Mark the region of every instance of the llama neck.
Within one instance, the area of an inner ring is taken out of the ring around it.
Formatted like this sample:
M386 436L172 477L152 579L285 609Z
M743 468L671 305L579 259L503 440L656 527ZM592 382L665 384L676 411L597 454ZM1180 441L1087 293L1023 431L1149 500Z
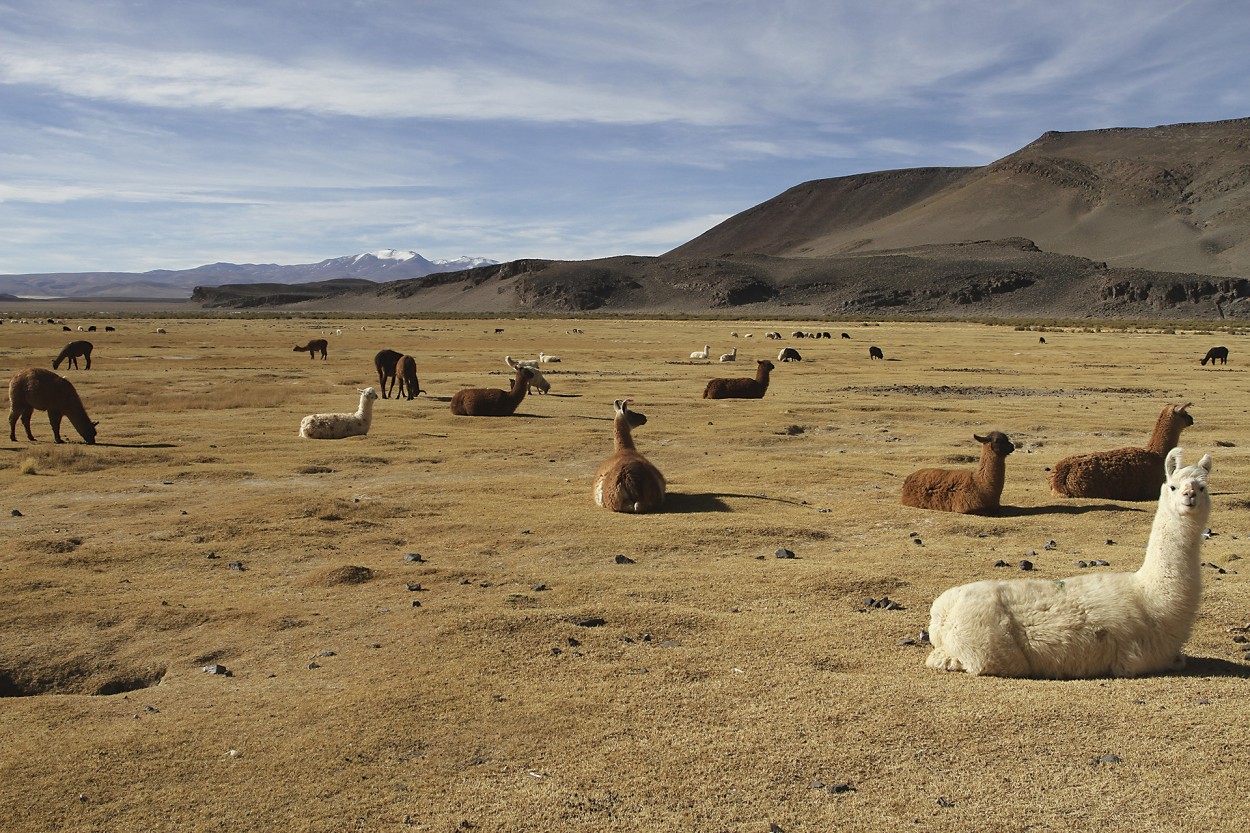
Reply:
M527 389L527 377L524 371L519 369L515 378L512 388L509 392L509 399L515 403L519 404L521 400L525 397Z
M757 368L756 381L766 388L769 381L769 368L765 365L761 365Z
M1143 563L1136 575L1136 580L1148 590L1143 596L1154 609L1156 617L1191 617L1197 609L1201 591L1200 549L1209 514L1203 512L1178 517L1164 502L1165 498L1161 498L1159 509L1154 520Z
M361 399L356 416L361 419L370 419L374 400L362 394Z
M614 421L614 444L615 448L618 452L622 450L636 450L632 437L632 432L626 416L622 415L618 415Z
M1180 435L1184 427L1183 419L1170 408L1162 412L1156 424L1146 448L1150 451L1163 457L1179 442Z
M1005 481L1005 456L994 452L987 446L983 451L978 469L977 478L980 482L996 488L1000 493Z

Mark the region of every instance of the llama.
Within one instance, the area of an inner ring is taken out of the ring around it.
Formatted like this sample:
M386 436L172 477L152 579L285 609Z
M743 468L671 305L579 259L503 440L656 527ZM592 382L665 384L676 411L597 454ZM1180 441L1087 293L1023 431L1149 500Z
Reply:
M1212 347L1201 361L1201 365L1205 366L1209 360L1213 366L1217 360L1222 364L1226 364L1229 352L1227 347L1220 346L1218 347Z
M515 369L519 367L527 367L536 369L538 367L539 361L535 359L518 360L514 359L510 356L505 356L505 362L511 367Z
M546 354L540 350L539 355L539 363L559 363L562 361L560 357Z
M596 505L616 512L643 513L658 510L664 501L666 485L665 479L658 468L637 451L632 438L632 428L645 424L646 416L628 409L632 399L614 400L614 454L602 464L595 475L593 493Z
M702 351L695 351L690 354L690 359L704 360L708 359L710 354L710 345L705 345Z
M786 347L779 351L778 357L778 361L783 362L798 361L802 361L802 358L799 352L793 348Z
M769 360L759 360L757 364L757 372L755 378L716 378L709 381L706 386L703 395L703 399L716 399L737 398L756 399L763 398L769 385L771 371L776 366Z
M47 411L56 444L63 443L59 428L63 417L68 417L75 429L87 444L95 444L98 423L90 420L72 383L51 371L41 368L29 368L15 372L9 383L9 395L11 406L9 418L11 440L16 441L15 430L17 421L20 417L29 441L35 441L30 426L30 419L35 409Z
M1187 410L1190 403L1180 406L1168 404L1160 413L1149 441L1145 448L1129 447L1067 457L1056 463L1048 478L1052 492L1055 496L1143 501L1152 499L1164 481L1163 464L1165 455L1177 445L1181 432L1195 422Z
M932 605L928 634L934 648L925 661L930 668L992 676L1070 679L1106 676L1125 677L1179 670L1186 664L1181 650L1191 633L1201 597L1200 549L1210 512L1208 477L1213 463L1207 454L1197 464L1181 469L1182 448L1175 448L1165 457L1165 476L1143 563L1136 573L1092 573L1059 580L986 580L952 588L941 594Z
M527 384L527 392L532 393L537 389L539 393L546 394L550 392L550 384L542 373L535 368L524 365L514 360L509 356L505 356L505 363L515 371L522 366L529 367L530 372Z
M882 350L876 346L869 346L869 352L870 360L879 359L884 360L884 355Z
M311 360L315 358L314 354L319 352L322 360L326 360L327 354L328 343L326 339L313 339L303 346L295 346L292 352L308 352Z
M517 368L516 377L510 390L480 388L462 389L452 397L450 409L453 414L464 416L508 416L514 413L526 394L529 380L532 374L532 370L523 366Z
M358 391L361 395L358 410L354 413L337 413L315 414L305 416L301 422L298 436L310 439L339 439L354 436L365 436L371 427L373 402L379 398L376 390L372 386Z
M85 369L89 370L91 366L91 354L94 346L91 342L83 340L69 342L52 362L53 369L58 369L61 361L67 361L67 367L78 368L78 357L83 357L85 361Z
M404 355L397 360L394 377L398 379L399 389L398 397L405 397L409 402L425 390L420 390L415 360L412 356Z
M913 507L966 514L990 514L999 508L1005 481L1005 458L1016 448L1006 435L995 430L984 436L972 435L975 441L982 444L982 452L978 469L971 471L932 468L917 470L906 478L902 487L901 504Z
M737 349L735 345L728 354L723 354L719 357L719 361L723 363L736 361Z
M403 354L390 349L384 349L375 354L375 368L378 374L380 391L383 399L389 398L389 392L395 388L396 366ZM388 391L387 383L388 379L391 383Z

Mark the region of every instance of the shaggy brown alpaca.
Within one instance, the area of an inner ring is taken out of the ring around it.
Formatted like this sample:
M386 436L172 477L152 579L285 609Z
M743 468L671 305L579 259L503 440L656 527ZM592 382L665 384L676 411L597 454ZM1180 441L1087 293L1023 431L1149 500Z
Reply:
M759 360L757 366L756 378L717 378L709 381L703 394L703 398L708 399L743 398L763 398L768 387L770 379L770 372L775 366L770 360Z
M1177 444L1182 431L1195 422L1187 410L1191 402L1180 406L1170 404L1164 407L1157 420L1151 437L1145 448L1129 447L1067 457L1056 463L1048 479L1053 494L1057 496L1142 501L1155 499L1165 479L1164 458Z
M9 396L11 404L9 419L11 440L16 441L15 431L17 420L21 418L28 440L35 441L30 426L30 419L35 409L47 411L56 444L63 442L60 432L62 417L68 417L71 423L86 443L95 444L97 423L90 420L74 387L69 381L51 371L40 368L28 368L16 372L9 382Z
M918 470L907 477L902 488L901 504L912 507L968 514L988 514L999 508L1005 480L1005 457L1016 448L1005 434L995 431L984 437L973 434L974 440L983 445L979 468L975 471L967 471L932 468Z
M327 340L323 339L313 339L303 346L295 346L292 352L308 352L311 359L315 358L314 354L319 352L322 360L326 360L328 344Z
M52 363L53 369L59 369L60 362L68 360L67 367L78 368L77 357L85 357L85 368L89 370L91 366L91 355L94 346L90 341L80 340L71 342L65 346Z
M512 415L526 395L531 373L528 368L519 367L511 390L480 388L462 389L455 394L451 401L450 409L453 414L468 416L505 416Z
M642 513L658 510L664 501L666 484L662 472L635 449L631 429L647 422L645 415L629 410L630 400L614 400L614 454L600 466L594 480L594 498L597 505L617 512Z
M384 399L389 397L389 391L387 387L387 380L391 381L390 390L395 388L396 364L403 354L389 349L384 349L375 354L375 366L379 379L379 388Z
M415 359L408 355L403 355L397 361L394 375L398 380L400 397L406 396L406 400L411 400L424 391L419 386Z

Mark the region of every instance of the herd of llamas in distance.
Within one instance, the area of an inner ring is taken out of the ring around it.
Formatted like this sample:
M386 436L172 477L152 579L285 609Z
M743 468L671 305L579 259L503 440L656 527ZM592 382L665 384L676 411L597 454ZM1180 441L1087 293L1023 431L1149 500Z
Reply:
M950 588L933 602L927 634L933 647L925 662L930 668L987 675L1062 679L1104 676L1133 676L1177 670L1185 665L1182 650L1196 619L1201 589L1199 552L1211 509L1207 483L1212 464L1209 454L1184 468L1178 444L1181 432L1194 422L1187 405L1165 405L1145 447L1129 447L1066 457L1054 465L1047 478L1055 496L1141 501L1159 499L1142 567L1135 573L1090 573L1057 581L1038 579L987 580ZM922 468L905 477L900 502L909 507L965 514L992 514L998 509L1005 482L1006 458L1016 447L1003 432L972 436L983 449L976 470ZM613 401L613 453L595 472L592 491L597 506L620 513L650 513L663 509L666 484L663 473L635 447L632 431L648 422L646 416L631 409L632 399ZM367 435L378 396L413 399L421 393L414 356L385 348L374 356L379 388L363 388L356 412L312 414L302 419L298 436L310 439L335 439ZM31 442L30 418L34 410L46 410L57 444L62 418L68 418L85 442L95 444L96 430L70 380L44 368L30 367L16 371L10 381L10 440L16 441L16 423L20 418ZM515 375L510 389L464 388L451 396L450 412L460 416L512 416L528 392L551 390L539 366L562 361L541 351L537 360L504 359ZM713 378L704 386L703 399L763 399L768 389L773 361L758 360L755 376ZM69 343L51 363L76 368L79 357L90 370L93 344L82 340ZM327 360L328 340L313 339L294 350ZM1214 347L1200 362L1227 363L1228 348ZM777 361L802 361L797 349L782 348ZM710 345L689 354L692 360L710 360ZM829 332L795 332L793 337L830 338ZM883 351L873 345L868 358L883 359ZM718 361L736 362L736 347Z

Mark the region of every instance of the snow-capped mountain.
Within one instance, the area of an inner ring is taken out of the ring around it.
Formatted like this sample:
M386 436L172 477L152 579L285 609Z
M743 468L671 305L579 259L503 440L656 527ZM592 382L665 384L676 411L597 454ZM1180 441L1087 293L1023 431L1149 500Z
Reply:
M353 278L379 282L419 278L430 274L465 270L498 262L482 257L464 257L431 261L412 250L383 249L377 251L324 260L318 263L297 265L216 263L185 270L157 270L141 273L97 272L0 275L0 293L22 297L98 297L175 299L188 297L197 286L258 283L293 284L344 278Z

